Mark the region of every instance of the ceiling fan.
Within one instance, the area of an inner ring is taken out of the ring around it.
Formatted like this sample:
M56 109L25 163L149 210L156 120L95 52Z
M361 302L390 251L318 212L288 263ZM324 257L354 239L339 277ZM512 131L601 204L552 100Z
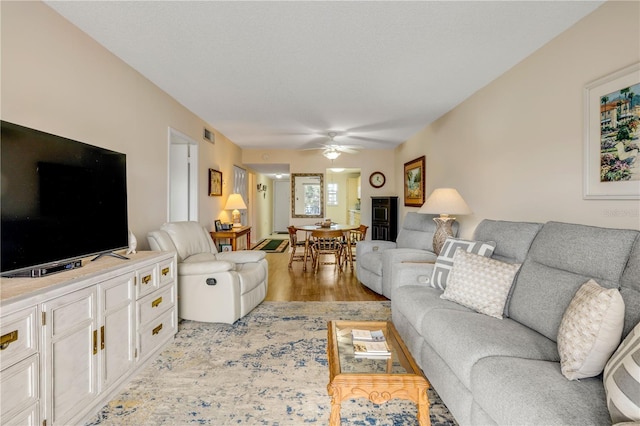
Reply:
M327 158L331 160L335 160L337 158L343 153L355 154L359 152L353 147L341 145L337 144L333 139L337 136L337 132L328 132L328 136L330 140L328 144L322 144L322 148L314 148L317 149L323 149L322 154Z

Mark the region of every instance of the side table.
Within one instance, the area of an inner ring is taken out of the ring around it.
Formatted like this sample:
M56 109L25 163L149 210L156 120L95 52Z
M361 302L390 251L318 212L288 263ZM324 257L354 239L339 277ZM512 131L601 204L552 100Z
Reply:
M222 239L229 239L231 243L233 252L237 250L237 239L242 236L246 235L246 246L247 250L251 250L251 240L250 236L251 232L251 226L241 226L243 227L232 228L231 230L213 231L209 232L211 236L214 241Z

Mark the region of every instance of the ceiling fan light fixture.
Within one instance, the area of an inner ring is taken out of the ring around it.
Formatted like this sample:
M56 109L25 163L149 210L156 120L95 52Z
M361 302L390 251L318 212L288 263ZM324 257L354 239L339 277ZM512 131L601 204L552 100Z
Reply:
M333 148L332 148L324 151L323 154L325 157L331 160L333 160L337 159L340 155L341 153L335 149Z

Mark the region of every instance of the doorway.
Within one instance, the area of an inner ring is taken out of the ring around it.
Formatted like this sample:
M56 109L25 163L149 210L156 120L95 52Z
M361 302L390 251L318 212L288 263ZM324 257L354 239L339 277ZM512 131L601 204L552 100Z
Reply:
M168 203L168 209L167 216L169 222L180 221L198 221L198 181L197 176L198 154L198 143L175 129L169 128L169 144Z
M273 198L273 233L281 233L285 234L288 233L287 228L289 226L290 208L290 180L273 180L274 193Z

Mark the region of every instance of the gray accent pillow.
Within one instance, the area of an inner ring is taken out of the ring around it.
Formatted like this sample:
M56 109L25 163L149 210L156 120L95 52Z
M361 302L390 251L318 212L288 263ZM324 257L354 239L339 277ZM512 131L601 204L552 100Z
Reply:
M453 259L456 251L459 247L467 252L487 257L491 257L497 243L491 241L487 242L475 241L453 238L447 238L436 261L429 284L431 287L443 290L445 289L450 272L453 266Z

